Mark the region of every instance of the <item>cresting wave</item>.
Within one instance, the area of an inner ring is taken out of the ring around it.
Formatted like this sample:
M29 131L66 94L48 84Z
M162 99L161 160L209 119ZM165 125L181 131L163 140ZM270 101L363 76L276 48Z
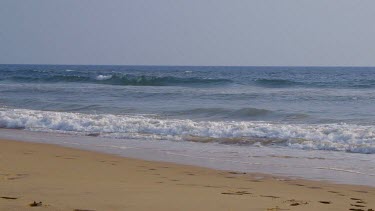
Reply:
M260 76L258 72L233 72L233 74L223 74L219 71L217 75L206 71L193 71L189 70L172 72L164 71L155 72L153 71L136 71L132 70L124 71L112 71L111 69L98 71L68 69L61 70L51 69L20 69L16 71L12 70L2 69L0 76L0 81L10 82L33 83L51 83L68 82L101 84L131 86L211 86L213 85L218 86L232 84L238 85L253 86L267 88L293 88L297 87L312 88L338 88L361 89L368 89L375 88L375 81L373 77L367 77L368 73L361 77L355 78L355 76L349 77L343 77L346 74L336 75L331 72L322 72L321 75L328 74L326 77L320 77L320 75L313 75L313 78L295 77L292 75L280 75L276 76L264 75Z
M98 84L121 85L125 86L129 85L136 86L172 86L183 85L187 86L192 85L219 85L233 82L228 79L217 79L205 78L191 77L187 78L179 77L165 76L157 77L159 76L138 75L124 74L116 73L114 74L101 74L92 76L82 75L56 75L16 76L6 77L0 78L0 81L10 81L28 83L26 82L35 83L45 83L68 82L93 83Z
M151 116L121 115L113 115L109 114L97 115L76 113L43 111L19 109L0 108L0 128L13 128L40 131L66 133L127 139L139 139L162 140L208 142L215 142L227 144L244 144L262 146L274 145L299 149L328 150L353 152L360 153L375 154L375 128L371 126L365 126L345 124L284 124L250 121L232 122L234 121L200 121L169 119L163 119Z

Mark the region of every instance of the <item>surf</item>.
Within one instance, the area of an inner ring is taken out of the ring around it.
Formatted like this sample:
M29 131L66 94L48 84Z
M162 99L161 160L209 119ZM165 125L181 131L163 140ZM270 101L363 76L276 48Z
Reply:
M102 114L88 114L68 112L60 112L20 109L0 108L0 128L17 129L58 133L67 133L79 135L92 135L119 139L166 140L181 142L182 141L190 141L206 143L215 143L249 145L270 146L278 146L296 149L311 150L318 150L341 151L366 154L375 154L375 131L374 127L370 126L347 124L292 124L257 121L195 121L188 119L176 119L160 118L156 116L148 115L124 115Z

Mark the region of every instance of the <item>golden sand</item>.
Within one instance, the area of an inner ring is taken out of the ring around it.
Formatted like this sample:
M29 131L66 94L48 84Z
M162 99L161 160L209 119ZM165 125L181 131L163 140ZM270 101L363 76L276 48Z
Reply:
M370 187L332 184L321 182L298 180L255 174L221 171L198 167L159 162L154 162L132 159L105 154L68 148L52 145L20 142L16 141L0 140L0 210L77 210L113 211L118 210L214 210L263 210L267 211L288 210L349 210L368 211L375 210L375 188Z

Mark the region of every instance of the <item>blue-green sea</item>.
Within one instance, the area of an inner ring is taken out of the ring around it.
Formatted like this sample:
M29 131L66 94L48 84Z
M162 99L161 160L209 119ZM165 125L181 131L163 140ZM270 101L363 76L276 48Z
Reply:
M6 129L52 134L60 134L90 139L85 144L100 143L101 149L109 150L114 147L126 148L129 144L134 148L165 150L169 155L156 156L162 160L179 159L186 163L226 169L233 167L237 170L252 171L317 178L326 175L329 180L331 171L340 172L345 183L350 178L357 184L375 182L375 67L226 67L204 66L118 66L78 65L0 65L0 129L0 134L9 134ZM127 152L137 157L143 156L132 151ZM307 168L314 169L316 174L308 172ZM305 171L298 175L297 167ZM278 162L282 163L289 166L284 168ZM352 174L357 175L358 179L353 179ZM120 149L116 154L124 154ZM259 160L264 155L267 159Z

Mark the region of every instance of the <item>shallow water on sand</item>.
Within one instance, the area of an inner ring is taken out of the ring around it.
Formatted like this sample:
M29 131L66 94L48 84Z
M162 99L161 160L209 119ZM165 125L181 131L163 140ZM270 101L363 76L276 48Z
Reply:
M277 147L260 147L252 146L244 147L233 145L225 145L214 143L205 144L201 143L181 142L176 143L169 141L140 141L94 137L82 136L74 136L66 134L56 134L4 129L0 129L0 139L12 139L42 143L54 144L76 148L103 152L128 157L148 160L172 162L177 163L207 167L215 169L248 172L263 173L299 179L299 178L345 184L363 185L375 187L375 154L365 154L338 152L307 150L299 150Z

